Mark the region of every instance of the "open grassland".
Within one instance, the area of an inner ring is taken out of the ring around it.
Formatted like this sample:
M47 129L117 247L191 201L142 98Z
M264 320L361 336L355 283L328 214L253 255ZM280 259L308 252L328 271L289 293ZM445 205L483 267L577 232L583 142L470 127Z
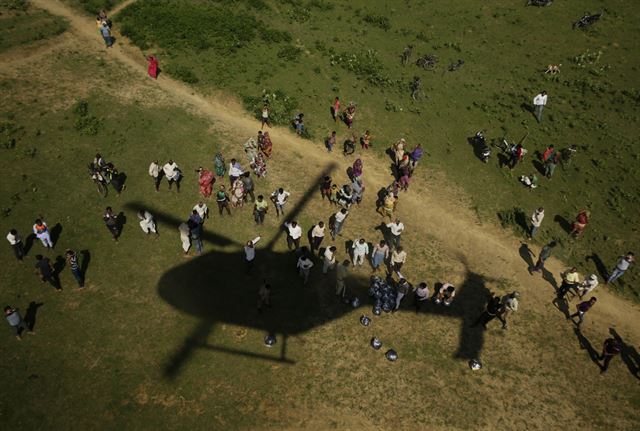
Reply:
M67 26L66 22L59 17L54 16L44 11L30 8L26 2L14 1L0 2L0 53L4 52L12 48L20 47L34 42L39 41L61 34L66 30Z

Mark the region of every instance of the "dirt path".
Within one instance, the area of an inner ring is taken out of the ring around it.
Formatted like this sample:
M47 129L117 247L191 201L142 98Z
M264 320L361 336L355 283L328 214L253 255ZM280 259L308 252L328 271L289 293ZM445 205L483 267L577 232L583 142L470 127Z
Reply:
M493 278L506 278L514 281L526 295L526 304L552 319L561 319L560 315L550 303L552 297L550 285L538 276L530 276L518 253L519 241L496 226L478 224L473 213L458 202L452 200L446 184L436 187L419 178L412 184L412 192L401 196L400 215L415 215L406 220L409 232L413 231L418 238L424 238L424 246L428 247L426 241L427 235L434 237L443 245L452 261L465 260L470 269ZM155 84L177 102L181 102L194 111L240 136L252 136L258 128L258 122L249 116L234 102L204 97L195 93L195 89L162 74ZM596 292L599 298L598 305L589 315L605 331L607 325L617 326L637 341L640 337L640 329L637 324L640 310L638 306L609 294L602 285ZM96 50L106 50L92 19L81 15L56 0L32 0L33 5L65 18L70 22L70 31L76 39ZM307 145L287 129L275 128L270 132L277 146L284 151L302 156L316 164L325 164L335 161L335 155L329 155L318 145ZM107 51L108 56L130 68L133 74L141 79L150 80L146 73L146 63L143 53L136 47L128 43L123 37L119 37L115 46ZM369 194L392 181L387 174L386 162L368 154L363 156ZM566 266L552 259L546 267L554 274L558 274ZM427 162L423 162L420 170L427 170ZM126 2L117 9L125 7L130 2ZM417 189L422 197L417 199Z

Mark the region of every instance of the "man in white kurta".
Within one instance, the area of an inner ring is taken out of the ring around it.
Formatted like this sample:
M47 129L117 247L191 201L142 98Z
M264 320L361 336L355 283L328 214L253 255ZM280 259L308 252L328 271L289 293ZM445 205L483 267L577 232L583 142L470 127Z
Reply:
M152 215L149 211L145 210L140 210L138 214L139 223L141 228L146 234L153 233L157 235L156 227L154 219Z

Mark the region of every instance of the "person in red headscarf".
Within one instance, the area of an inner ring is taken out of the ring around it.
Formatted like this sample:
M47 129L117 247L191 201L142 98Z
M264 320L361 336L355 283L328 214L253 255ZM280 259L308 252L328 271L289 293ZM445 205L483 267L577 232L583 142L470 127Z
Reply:
M572 223L572 227L571 234L577 237L581 235L585 229L590 220L590 212L586 210L582 210L576 217L576 220Z
M215 181L215 176L213 172L201 167L198 169L199 177L199 190L203 197L207 198L211 196L212 192L212 188Z
M148 75L156 80L159 72L159 63L156 57L151 55L147 57L148 65Z

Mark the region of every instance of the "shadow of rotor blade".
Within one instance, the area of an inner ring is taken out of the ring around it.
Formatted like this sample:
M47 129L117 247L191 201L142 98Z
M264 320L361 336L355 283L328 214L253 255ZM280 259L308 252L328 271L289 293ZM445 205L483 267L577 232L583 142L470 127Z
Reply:
M181 220L171 215L154 209L137 202L128 202L123 206L128 209L135 211L136 213L141 210L148 210L153 216L156 223L165 225L169 228L175 230L177 233L178 226L187 220ZM206 223L201 235L201 239L206 242L221 246L236 245L242 245L235 241L207 230Z
M243 351L241 350L206 344L202 344L195 347L236 355L244 356L252 358L287 364L292 365L296 364L296 362L292 360L288 359L284 357L276 357L258 353Z
M296 219L312 196L319 191L319 186L322 180L325 176L330 175L337 166L337 164L332 162L326 166L322 173L319 174L313 184L305 193L293 209L293 210L285 215L285 221L291 221ZM267 249L271 249L277 241L285 231L283 228L278 230L278 232L268 243L265 248Z
M202 320L192 332L185 340L181 348L172 355L164 369L164 377L170 379L174 379L178 374L180 370L184 365L189 360L195 349L205 344L207 338L210 334L214 325L214 321L208 320Z

